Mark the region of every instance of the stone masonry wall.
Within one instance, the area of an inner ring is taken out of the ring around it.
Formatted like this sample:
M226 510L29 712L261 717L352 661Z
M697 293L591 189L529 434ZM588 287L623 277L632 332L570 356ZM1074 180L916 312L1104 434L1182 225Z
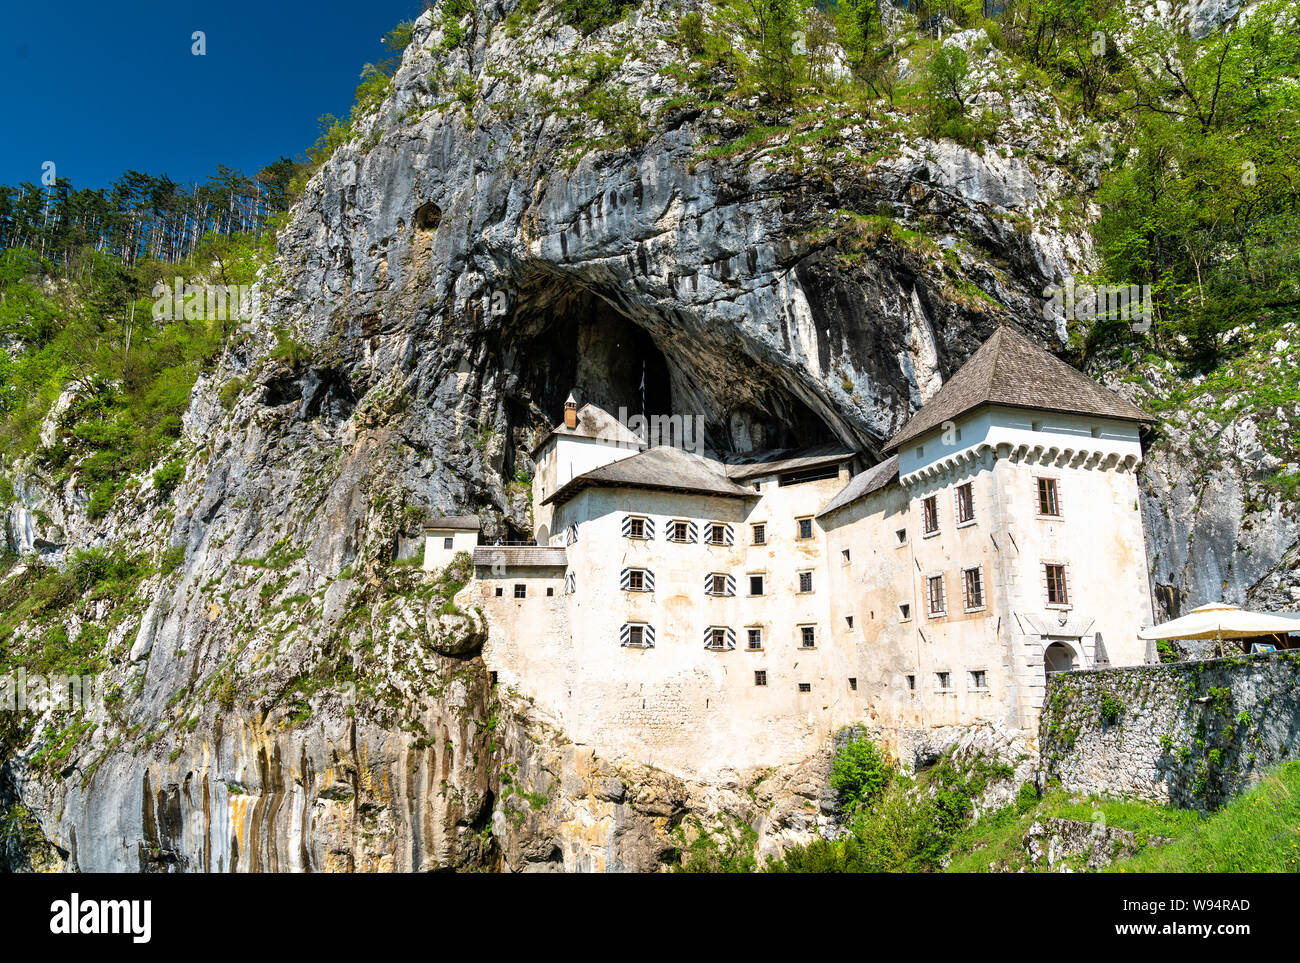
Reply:
M1048 683L1046 704L1040 720L1040 763L1043 776L1074 792L1122 795L1203 810L1217 808L1279 761L1295 757L1300 749L1300 650L1266 655L1074 672L1053 676Z

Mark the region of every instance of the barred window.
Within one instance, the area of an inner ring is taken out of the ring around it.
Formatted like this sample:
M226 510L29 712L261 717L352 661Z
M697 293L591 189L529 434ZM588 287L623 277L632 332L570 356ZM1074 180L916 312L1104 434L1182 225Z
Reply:
M807 625L800 627L800 635L802 648L811 648L815 647L816 641L816 630L814 626Z
M758 545L762 545L766 544L766 525L762 523L752 525L753 544Z
M798 578L799 592L804 593L809 593L813 591L813 573L809 571L798 572Z
M764 670L756 670L754 673L754 682L755 686L767 686L767 672Z

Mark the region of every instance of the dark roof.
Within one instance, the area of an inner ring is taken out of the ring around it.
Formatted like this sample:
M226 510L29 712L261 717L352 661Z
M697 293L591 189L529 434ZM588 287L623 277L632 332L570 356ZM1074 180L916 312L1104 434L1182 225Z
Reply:
M567 550L563 547L535 546L479 546L474 549L473 560L475 566L493 566L499 563L509 567L567 567Z
M869 469L858 474L818 513L818 518L823 517L871 493L886 487L898 479L898 457L894 455Z
M431 519L424 524L424 530L447 530L480 531L480 522L477 516L445 516Z
M626 487L676 491L730 497L757 497L757 493L737 485L722 474L721 466L695 454L669 446L658 446L577 476L544 500L543 504L562 504L583 489L591 486Z
M856 452L837 443L831 442L803 449L791 449L766 452L752 460L731 462L726 467L727 475L734 479L748 479L765 475L795 471L843 462L856 456Z
M954 418L984 404L990 404L1149 423L1155 420L1137 407L1052 355L1013 329L1005 326L999 328L885 446L884 451L889 452Z
M553 427L533 448L531 454L535 456L554 436L599 440L611 444L620 444L633 449L641 449L646 446L640 436L603 409L588 402L577 411L577 423L574 429L567 428L563 421Z

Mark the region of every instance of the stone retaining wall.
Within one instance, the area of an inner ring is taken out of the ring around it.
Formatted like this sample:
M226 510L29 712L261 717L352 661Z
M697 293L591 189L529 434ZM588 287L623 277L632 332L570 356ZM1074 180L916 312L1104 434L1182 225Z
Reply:
M1276 763L1300 755L1300 650L1266 655L1063 673L1050 678L1040 724L1040 772L1072 792L1129 796L1201 810L1217 808Z

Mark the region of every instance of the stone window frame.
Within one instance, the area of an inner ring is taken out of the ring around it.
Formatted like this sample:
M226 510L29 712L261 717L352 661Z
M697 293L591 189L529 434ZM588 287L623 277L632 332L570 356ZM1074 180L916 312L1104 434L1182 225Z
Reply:
M513 583L513 600L523 600L527 598L527 583Z
M986 694L991 691L989 686L988 677L988 672L986 668L981 667L967 670L969 691L973 693ZM982 677L982 685L980 684L981 678L976 677Z
M704 532L702 540L704 545L714 547L727 547L733 544L735 536L731 537L732 527L729 523L714 521L704 522ZM721 530L721 538L715 541L712 536L715 529Z
M751 544L756 545L764 545L768 544L767 535L767 521L754 522L750 524L751 532Z
M987 610L987 588L982 569L982 563L972 566L964 566L961 570L962 581L961 586L964 612L969 613L981 612ZM980 600L978 604L972 605L970 599L968 575L971 571L977 573L980 592Z
M795 517L796 527L796 541L803 542L811 541L815 539L815 527L813 515ZM802 534L804 523L807 523L808 531L807 535Z
M690 519L677 518L673 518L666 523L665 532L665 537L666 541L676 544L692 544L696 541L692 537L691 529L693 524ZM684 526L686 534L684 538L678 538L677 535L678 526Z
M921 504L922 518L922 538L929 538L937 536L940 532L940 522L938 500L938 494L923 497ZM929 527L933 520L933 528Z
M945 618L948 614L947 605L946 574L940 571L927 574L925 580L926 613L928 619L938 619ZM934 601L933 584L935 579L938 579L941 593L939 599L942 607L936 611L934 607Z
M628 586L624 591L635 593L648 593L652 590L647 587L646 576L649 570L643 567L630 567L628 570ZM640 584L636 584L639 580Z
M796 570L796 594L801 595L809 595L815 593L814 568ZM804 589L805 575L807 578L808 587Z
M1073 607L1074 595L1070 567L1068 562L1062 559L1045 558L1040 560L1039 568L1043 601L1045 608L1062 611L1070 611ZM1048 570L1053 567L1059 567L1061 571L1065 598L1063 602L1050 602L1050 593Z
M978 520L974 496L973 481L966 481L954 487L954 509L955 527L960 528L965 528L976 524ZM963 519L962 514L962 502L961 493L965 489L969 494L969 515Z
M899 620L902 623L910 622L912 619L912 603L908 602L898 602Z
M636 540L650 540L651 536L648 533L648 527L649 519L647 515L628 515L629 531L625 537ZM632 529L639 524L642 532L638 534Z
M1059 475L1047 475L1035 474L1034 479L1034 493L1035 517L1042 520L1055 521L1063 520L1064 516L1061 492L1061 479ZM1051 482L1052 499L1056 510L1055 514L1047 514L1042 511L1042 482Z
M766 571L752 571L746 573L746 577L747 597L754 598L767 597L767 575ZM762 581L762 591L758 593L753 593L753 585L752 580L759 577Z
M935 685L935 692L941 694L950 694L954 692L952 684L952 674L950 670L937 670L933 673Z
M764 651L764 639L766 627L760 624L752 624L744 626L746 644L745 651L756 652ZM758 646L751 645L751 633L758 632Z
M907 546L909 541L906 527L895 530L895 548L902 548Z

